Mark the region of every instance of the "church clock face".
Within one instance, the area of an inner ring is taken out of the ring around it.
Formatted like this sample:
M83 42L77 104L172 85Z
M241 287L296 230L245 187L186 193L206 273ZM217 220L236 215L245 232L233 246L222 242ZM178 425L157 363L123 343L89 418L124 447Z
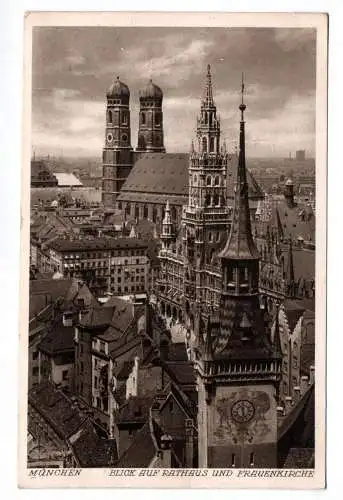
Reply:
M111 144L113 141L113 135L112 133L108 133L107 136L107 140L108 144Z
M235 402L231 408L231 415L233 420L238 423L246 423L248 422L254 417L255 411L254 405L248 400L240 400L236 402Z

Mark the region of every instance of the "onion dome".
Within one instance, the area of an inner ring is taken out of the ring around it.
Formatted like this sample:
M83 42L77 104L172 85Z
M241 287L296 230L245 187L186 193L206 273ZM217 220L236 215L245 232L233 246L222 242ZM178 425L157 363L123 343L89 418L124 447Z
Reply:
M150 79L147 85L141 90L139 94L141 99L162 99L163 97L163 93L160 87L153 83L151 79Z
M120 81L119 77L118 75L116 79L107 90L107 97L110 98L120 98L124 97L129 98L130 96L130 91L127 85L124 83Z

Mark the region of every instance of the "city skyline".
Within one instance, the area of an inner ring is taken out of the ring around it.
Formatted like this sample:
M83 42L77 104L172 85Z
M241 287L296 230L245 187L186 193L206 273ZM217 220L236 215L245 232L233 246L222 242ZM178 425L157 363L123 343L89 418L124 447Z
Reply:
M315 29L213 28L39 28L34 30L33 43L32 112L32 146L37 154L48 154L70 156L100 156L104 144L105 102L106 89L117 76L129 86L131 93L130 107L131 111L132 146L137 146L139 90L150 78L163 89L163 100L165 144L168 152L188 152L190 148L190 137L194 137L200 99L204 86L204 70L209 62L212 68L215 101L221 117L222 138L227 139L228 147L232 151L237 143L236 125L239 118L237 108L239 96L241 73L245 72L247 113L247 155L253 157L286 157L297 149L305 149L308 156L314 156L315 146Z

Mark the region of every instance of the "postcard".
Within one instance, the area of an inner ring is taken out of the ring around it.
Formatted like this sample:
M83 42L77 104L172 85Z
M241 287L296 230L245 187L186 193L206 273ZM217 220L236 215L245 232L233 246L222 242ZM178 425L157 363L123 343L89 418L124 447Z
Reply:
M326 14L152 13L28 12L25 18L24 102L22 188L19 457L19 486L26 488L92 487L191 488L286 488L309 489L325 487L326 379L326 284L327 64L328 19Z

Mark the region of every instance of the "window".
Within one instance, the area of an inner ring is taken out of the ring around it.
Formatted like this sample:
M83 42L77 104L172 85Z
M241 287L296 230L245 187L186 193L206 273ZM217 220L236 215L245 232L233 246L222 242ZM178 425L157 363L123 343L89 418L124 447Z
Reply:
M83 374L84 370L84 365L82 361L80 364L80 373Z
M113 122L112 117L112 112L110 109L108 112L108 122L112 124L112 120Z
M64 381L68 380L68 370L63 370L62 373L62 380Z
M32 376L38 376L39 372L39 367L33 367L32 372Z
M254 454L252 451L250 454L250 466L253 467L254 465Z
M39 356L39 355L38 351L34 351L32 354L32 360L37 360Z
M94 388L97 389L98 387L98 378L96 375L94 378Z
M202 149L205 154L207 151L207 141L206 137L203 137L202 142Z
M128 122L128 115L126 111L123 111L122 116L122 124L127 124Z
M214 139L212 136L210 139L210 152L214 152Z
M144 125L145 125L146 121L146 116L144 112L142 112L141 115L141 124Z
M236 463L235 465L235 454L232 454L231 457L231 467L235 467Z

